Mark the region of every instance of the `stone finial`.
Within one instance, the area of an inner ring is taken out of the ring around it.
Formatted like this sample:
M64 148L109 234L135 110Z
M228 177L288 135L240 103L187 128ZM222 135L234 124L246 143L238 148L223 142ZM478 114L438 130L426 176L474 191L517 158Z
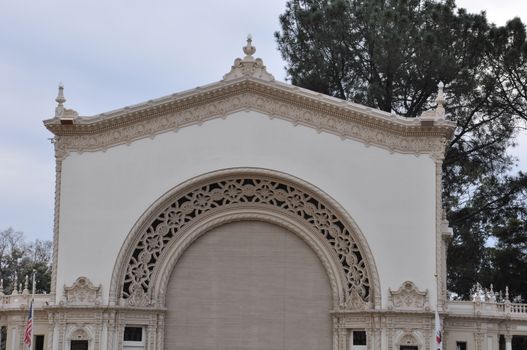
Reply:
M28 290L29 282L29 277L27 274L25 277L24 288L22 292L22 294L26 295L29 294L29 288Z
M59 117L63 115L64 113L64 104L66 100L64 96L64 86L62 82L60 82L58 88L58 94L56 99L55 100L58 104L56 108L55 109L55 117Z
M54 100L60 105L64 105L62 104L66 102L66 100L64 96L64 84L61 82L60 81L58 88L58 95L56 99Z
M14 283L13 292L12 290L12 295L17 295L18 293L18 288L17 290L18 282L18 275L15 275Z
M59 118L62 124L73 124L74 120L79 114L74 110L64 108L64 104L66 100L64 96L64 86L62 82L60 82L58 88L58 94L55 100L58 104L55 109L55 118Z
M506 286L505 293L505 301L510 301L509 298L509 288L510 287Z
M490 285L490 289L488 293L488 298L490 302L495 302L497 301L496 294L494 291L492 282Z
M244 58L244 60L252 60L254 59L252 55L256 52L256 46L255 48L252 44L252 37L250 33L247 37L247 42L246 46L243 47L243 51L246 55Z
M435 101L436 101L437 104L436 109L436 116L439 117L444 118L445 114L445 110L444 106L446 105L446 101L443 88L444 88L444 84L441 80L437 85L438 87L438 93Z
M477 283L471 288L471 298L473 302L484 302L486 298L487 294L485 290L484 290L479 282L475 282Z
M4 278L0 279L0 296L3 296L4 294L4 283L3 279Z
M421 116L421 120L425 122L432 122L441 119L445 119L445 110L444 106L446 105L446 101L444 93L444 84L441 80L437 85L438 89L437 96L435 100L437 104L436 107L425 112Z
M235 60L230 72L224 75L223 80L228 81L245 77L249 78L250 77L266 81L274 81L274 76L268 73L265 66L260 58L254 58L253 55L256 51L256 47L252 45L252 39L251 35L248 35L246 45L242 48L245 55L244 59L238 58Z

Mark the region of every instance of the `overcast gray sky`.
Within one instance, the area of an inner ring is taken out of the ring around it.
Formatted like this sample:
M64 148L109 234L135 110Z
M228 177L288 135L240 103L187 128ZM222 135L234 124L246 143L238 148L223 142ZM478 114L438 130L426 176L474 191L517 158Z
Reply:
M0 230L11 227L24 232L28 238L52 239L53 221L54 165L53 148L48 139L52 136L42 125L42 120L52 117L59 80L65 83L66 107L75 109L82 115L92 115L220 80L229 69L234 59L241 56L241 48L248 33L253 35L258 57L262 58L268 69L278 79L285 80L284 64L276 47L272 33L279 29L278 17L285 9L285 0L245 1L224 0L178 1L141 1L137 0L91 1L53 0L48 1L0 0ZM458 6L465 7L471 12L486 10L490 20L500 25L517 15L527 22L527 0L457 0ZM521 168L527 171L527 137L522 137L519 148L512 151L521 159Z

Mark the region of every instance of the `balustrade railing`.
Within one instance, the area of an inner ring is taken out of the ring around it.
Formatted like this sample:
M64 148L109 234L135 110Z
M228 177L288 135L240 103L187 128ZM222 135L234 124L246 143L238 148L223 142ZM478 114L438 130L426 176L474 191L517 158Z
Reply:
M511 303L510 306L510 312L513 313L526 314L527 316L527 304L521 304Z
M497 311L500 312L505 312L505 303L497 303L496 306Z
M508 315L514 317L523 318L527 318L527 304L517 303L513 303L509 301L502 302L490 301L449 301L447 308L448 312L453 315L467 315L490 316L502 316L504 317Z
M0 309L10 309L24 307L29 306L31 299L32 295L27 293L25 294L12 294L8 295L0 294ZM36 308L40 307L46 304L48 304L52 301L52 297L48 294L34 294L34 304Z

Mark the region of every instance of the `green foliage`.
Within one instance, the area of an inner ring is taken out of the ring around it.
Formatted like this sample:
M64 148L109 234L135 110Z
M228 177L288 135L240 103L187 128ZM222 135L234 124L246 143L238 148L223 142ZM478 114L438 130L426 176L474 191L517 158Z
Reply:
M447 115L459 125L447 149L443 167L443 202L449 220L454 229L454 238L449 249L449 288L463 297L467 296L472 285L477 281L486 284L494 283L496 289L509 285L513 295L527 300L527 284L523 282L527 266L526 231L527 182L525 173L511 174L516 162L506 151L513 146L519 129L527 119L527 46L525 26L517 17L501 28L488 23L485 14L471 14L456 8L455 1L411 0L289 0L285 13L280 16L281 32L275 33L279 48L287 64L288 76L293 84L407 117L416 117L433 106L438 82L444 81L448 100Z
M0 276L3 280L4 293L8 294L12 292L14 288L15 280L24 287L25 280L25 276L29 276L29 283L28 287L31 293L32 284L31 277L34 269L36 273L36 292L40 293L44 292L49 293L51 280L51 258L52 246L50 241L46 241L36 240L30 243L26 242L23 233L15 231L11 228L0 232Z

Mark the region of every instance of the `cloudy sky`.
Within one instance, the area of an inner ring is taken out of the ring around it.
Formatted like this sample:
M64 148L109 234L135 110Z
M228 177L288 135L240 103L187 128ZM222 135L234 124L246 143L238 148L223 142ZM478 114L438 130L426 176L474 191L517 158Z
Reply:
M12 227L25 233L28 238L52 239L54 176L53 148L49 140L51 136L43 126L41 121L53 116L58 82L65 82L66 108L73 108L83 115L92 115L220 80L229 69L234 59L241 56L241 48L248 33L252 33L257 52L276 79L285 80L284 66L272 34L279 28L278 17L285 9L285 0L245 1L238 0L162 1L117 0L111 1L82 1L60 0L38 1L19 0L15 1L0 0L0 230ZM486 11L491 21L500 24L517 15L527 22L527 0L457 0L458 6L465 7L472 12ZM520 141L520 147L512 151L521 159L521 169L527 170L527 136Z

